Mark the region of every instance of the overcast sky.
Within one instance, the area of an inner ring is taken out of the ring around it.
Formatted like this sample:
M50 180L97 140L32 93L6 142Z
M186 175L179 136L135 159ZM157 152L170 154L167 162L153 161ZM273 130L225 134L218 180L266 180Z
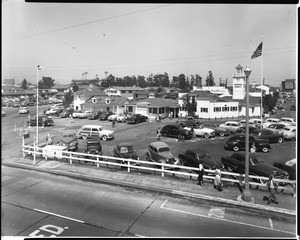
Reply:
M296 78L297 16L297 5L261 5L236 4L232 5L186 4L145 4L61 3L26 3L22 0L2 1L2 79L13 78L20 83L24 78L30 82L36 82L37 77L36 66L41 64L44 68L38 72L39 76L52 77L56 83L67 84L73 79L81 79L84 72L88 72L87 78L91 79L96 77L105 78L105 71L117 77L142 75L148 77L151 73L155 74L167 72L171 80L173 76L197 74L206 79L208 71L212 71L217 86L220 78L227 79L232 86L232 76L235 72L235 68L239 63L245 68L246 64L250 64L251 69L250 82L260 83L262 74L267 84L279 87L282 80ZM263 56L251 60L251 56L263 39Z

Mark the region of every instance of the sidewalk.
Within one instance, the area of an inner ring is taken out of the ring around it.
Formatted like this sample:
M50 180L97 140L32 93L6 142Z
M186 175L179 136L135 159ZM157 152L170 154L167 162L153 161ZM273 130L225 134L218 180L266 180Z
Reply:
M245 202L237 199L241 194L241 189L229 182L224 182L224 190L220 192L214 189L211 181L204 181L204 187L199 186L196 179L181 178L178 176L166 175L163 178L160 173L148 173L140 171L139 174L135 169L128 173L126 169L122 171L118 168L101 166L98 168L90 163L86 164L76 162L72 164L62 160L51 160L37 159L34 166L33 159L20 157L11 158L9 161L2 162L3 165L22 168L75 178L77 179L90 181L136 188L151 191L160 192L173 195L197 199L204 201L212 201L216 204L228 205L246 208L252 211L265 212L272 214L280 215L294 219L296 218L296 198L290 193L280 193L276 195L279 201L278 205L273 203L269 205L263 199L269 195L265 188L260 189L250 188L250 192L254 199L254 203Z

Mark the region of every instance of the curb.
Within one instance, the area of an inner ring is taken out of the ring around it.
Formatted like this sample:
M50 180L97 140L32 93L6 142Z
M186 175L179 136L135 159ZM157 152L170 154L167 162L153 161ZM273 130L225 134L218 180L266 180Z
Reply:
M93 177L82 174L77 173L73 173L59 170L53 170L43 169L23 164L17 163L3 163L4 166L26 169L36 171L43 172L56 175L65 176L75 179L112 185L135 188L150 191L162 193L170 195L189 197L196 199L201 199L201 200L217 202L225 204L238 206L240 207L244 207L250 210L250 209L255 210L261 213L262 211L270 213L275 213L284 215L289 218L297 216L295 211L287 209L279 208L257 204L252 203L248 202L240 201L238 199L234 200L228 199L193 193L167 189L141 185L135 184L128 182L122 182L114 180L109 180L97 177Z

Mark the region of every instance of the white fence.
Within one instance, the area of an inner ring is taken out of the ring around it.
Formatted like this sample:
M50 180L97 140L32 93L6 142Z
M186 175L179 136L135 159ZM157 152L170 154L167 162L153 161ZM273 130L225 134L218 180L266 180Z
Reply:
M198 170L198 168L190 167L179 165L174 166L174 165L141 160L127 159L101 155L96 155L84 153L77 152L63 151L58 151L52 156L55 160L61 158L71 164L75 161L82 162L90 162L98 167L105 165L117 166L127 168L128 173L132 170L142 170L156 172L161 172L161 176L164 177L165 173L170 173L170 174L183 176L191 178L197 178L198 174L192 172ZM241 174L224 171L222 171L222 182L229 182L244 185L245 174ZM23 157L36 154L36 158L37 157L48 159L47 154L43 154L43 148L37 147L35 152L34 150L34 146L26 145L22 145ZM278 190L287 192L295 193L296 185L296 181L294 181L283 179L275 179L279 184ZM251 186L262 187L266 187L266 181L269 179L266 177L251 175L249 175L249 183ZM213 180L215 171L211 170L205 169L205 173L206 173L203 177L204 179ZM126 164L121 163L125 160Z

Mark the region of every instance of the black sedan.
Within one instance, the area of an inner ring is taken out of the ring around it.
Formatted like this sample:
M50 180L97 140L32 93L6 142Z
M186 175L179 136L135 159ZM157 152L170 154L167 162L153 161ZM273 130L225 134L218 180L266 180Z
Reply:
M296 180L296 159L296 158L283 163L277 162L274 163L274 166L278 168L282 169L288 172L289 176L289 179L292 180Z
M91 120L95 120L99 118L102 113L102 111L97 111L99 112L95 112L88 116L88 119Z
M38 119L38 126L50 126L54 124L53 119L47 116L39 116ZM31 121L27 123L31 125L29 126L36 126L37 124L37 119L36 117L29 120Z
M148 117L141 114L133 114L126 120L128 122L126 123L138 124L136 123L146 122L148 118Z
M132 144L126 143L120 143L113 149L113 153L115 157L126 159L133 159L137 160L139 159L138 154L137 154L135 149ZM117 161L120 163L127 164L127 161L121 160ZM133 162L130 162L130 165L139 165Z
M250 152L249 157L249 174L259 176L268 177L272 174L275 178L284 179L288 179L289 177L288 173L287 172L262 161L256 154L251 154ZM230 171L243 174L245 173L245 153L233 153L231 156L223 157L221 159L222 164ZM265 184L265 180L262 180L261 183Z
M219 168L217 169L222 169L224 168L222 164L211 157L208 153L204 152L196 152L191 150L187 150L182 153L178 155L181 165L182 164L185 166L191 167L198 168L199 166L200 161L203 161L203 165L204 169L215 170L213 169ZM199 172L197 171L196 171L197 173Z
M178 138L181 132L182 137L183 135L185 139L189 139L192 138L193 135L192 132L186 129L185 129L181 126L177 124L168 124L163 127L161 131L161 134L166 137L174 137Z
M108 112L102 112L99 117L98 120L107 120L109 116L113 114L114 113L110 111Z
M251 134L257 139L265 139L269 140L270 143L277 143L275 142L282 143L283 141L283 135L278 133L274 133L273 131L266 129L255 129L257 130L253 130Z
M246 133L246 126L243 126L239 127L236 131L236 133ZM256 128L257 130L257 128L253 126L249 126L249 134L251 134Z

